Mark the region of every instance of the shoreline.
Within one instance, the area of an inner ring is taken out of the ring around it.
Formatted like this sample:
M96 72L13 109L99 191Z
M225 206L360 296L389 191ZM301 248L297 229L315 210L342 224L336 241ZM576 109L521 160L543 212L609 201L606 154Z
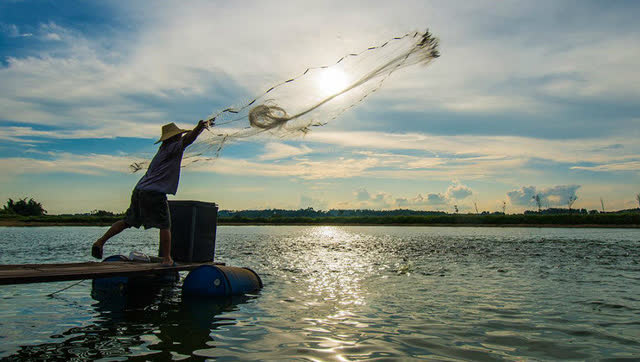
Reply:
M520 228L530 227L539 228L640 228L640 224L521 224L467 224L437 223L430 224L416 223L271 223L249 222L234 223L232 222L219 222L217 226L386 226L425 227L487 227ZM46 222L38 221L30 222L15 220L0 220L0 227L35 227L58 226L76 226L80 227L103 226L111 226L112 222Z

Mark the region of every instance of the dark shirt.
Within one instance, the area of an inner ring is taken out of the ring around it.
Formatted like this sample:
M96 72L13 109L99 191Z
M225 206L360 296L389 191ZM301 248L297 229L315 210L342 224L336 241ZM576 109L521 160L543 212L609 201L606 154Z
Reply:
M167 194L175 195L177 191L179 181L182 157L185 147L183 138L178 139L170 142L163 142L151 162L144 176L140 179L135 188L141 190L161 192Z

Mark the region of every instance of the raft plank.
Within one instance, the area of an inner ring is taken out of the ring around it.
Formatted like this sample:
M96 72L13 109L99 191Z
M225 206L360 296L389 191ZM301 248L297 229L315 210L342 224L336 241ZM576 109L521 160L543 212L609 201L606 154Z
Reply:
M168 271L185 271L192 270L203 265L224 265L224 263L213 262L199 263L184 263L173 266L162 266L161 263L153 263L129 261L118 261L114 262L88 262L53 264L26 264L0 265L0 285L64 281L79 280L121 276L127 276L157 274L161 274Z

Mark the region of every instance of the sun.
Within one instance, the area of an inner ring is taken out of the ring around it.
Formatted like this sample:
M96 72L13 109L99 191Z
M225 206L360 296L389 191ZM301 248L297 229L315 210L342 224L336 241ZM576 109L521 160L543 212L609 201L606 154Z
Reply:
M348 78L346 74L342 70L335 68L329 68L324 70L319 74L318 81L318 86L320 90L323 94L327 96L336 94L348 87Z

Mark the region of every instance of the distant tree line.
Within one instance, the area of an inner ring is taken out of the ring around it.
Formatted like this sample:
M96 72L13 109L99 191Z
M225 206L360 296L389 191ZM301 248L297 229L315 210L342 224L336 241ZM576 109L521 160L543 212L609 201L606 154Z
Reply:
M293 210L279 209L247 210L219 210L218 217L225 219L241 218L245 219L266 218L270 219L285 218L311 218L344 217L384 217L407 216L467 215L473 215L475 214L460 214L456 211L453 215L442 211L427 211L403 209L387 210L353 209L345 209L317 210L310 208ZM565 208L546 208L538 211L532 210L527 210L522 213L525 215L551 215L578 214L584 215L591 214L599 214L606 213L596 210L579 209ZM505 215L505 212L493 212L483 211L475 215ZM638 212L640 209L629 209L625 210L606 212L607 213L619 213Z
M369 210L365 209L349 210L331 210L325 211L309 208L305 209L291 210L275 209L234 211L226 210L219 210L218 221L222 223L239 224L350 224L377 225L389 224L406 225L548 225L640 225L640 209L635 209L604 213L595 210L560 208L552 208L535 211L528 210L521 214L506 214L502 212L489 212L485 211L479 214L470 214L448 213L440 211L422 211L402 209L396 210Z
M224 224L264 224L283 225L308 224L312 225L335 224L368 225L541 225L556 225L560 226L569 225L640 225L640 212L631 212L629 213L599 213L595 214L583 213L545 214L532 213L526 214L503 214L499 213L489 214L457 214L423 215L371 216L337 216L315 217L245 217L237 215L233 217L219 217L218 222Z
M220 210L218 216L224 218L271 218L294 217L305 217L309 218L330 217L368 217L373 216L377 217L400 216L416 216L439 215L446 215L446 212L440 211L425 211L404 209L388 210L352 209L333 209L325 211L321 210L317 210L310 208L294 210L278 209L250 210L241 210L237 211L227 210Z
M546 209L541 209L537 211L533 211L529 210L524 211L524 214L535 214L552 215L557 214L585 214L592 213L590 214L598 213L597 209L590 212L585 209L575 209L567 208L569 209L561 208L548 208Z
M441 211L426 211L403 209L390 210L346 209L316 210L311 207L297 210L275 209L253 210L219 210L218 221L223 224L343 224L382 225L387 224L410 225L569 225L640 225L640 208L606 212L595 210L564 208L549 208L536 211L528 210L521 214L507 214L503 212L459 213L448 213ZM108 225L120 219L123 215L103 210L94 210L89 213L69 215L48 215L42 204L32 199L23 198L18 200L9 199L6 204L0 211L3 219L12 219L28 223L49 223L69 225Z
M548 208L546 209L542 209L538 211L525 210L523 214L527 215L531 214L548 215L573 214L618 214L627 213L640 212L640 208L619 210L615 211L601 211L593 209L588 211L585 209L576 209L554 208Z
M36 201L32 198L27 199L27 198L20 199L17 201L12 200L14 199L9 198L7 202L4 206L2 210L4 214L10 214L25 216L39 216L44 215L48 212L43 208L42 204Z

